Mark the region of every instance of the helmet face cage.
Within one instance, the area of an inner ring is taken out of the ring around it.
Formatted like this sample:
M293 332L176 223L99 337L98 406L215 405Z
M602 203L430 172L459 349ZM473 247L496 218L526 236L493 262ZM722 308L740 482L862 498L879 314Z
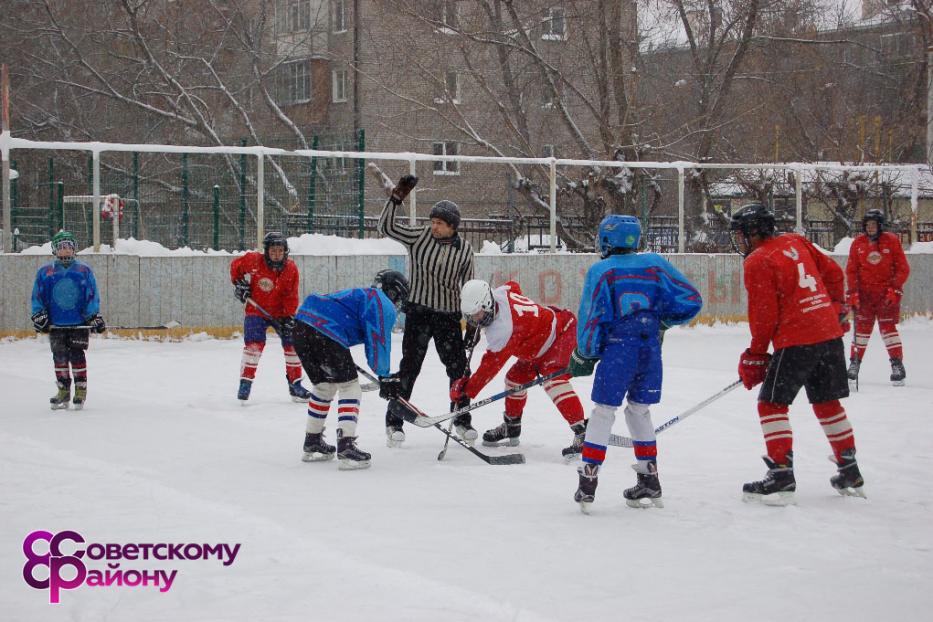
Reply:
M51 240L52 253L61 264L67 267L75 260L76 246L74 237L70 232L64 231L59 231ZM71 255L64 257L59 257L59 252L64 249L70 249L73 251Z
M598 245L601 257L605 258L610 255L613 249L629 249L634 250L638 248L641 234L641 223L636 217L621 215L608 215L601 221L598 232Z
M264 252L264 257L267 264L274 270L281 270L284 266L288 258L289 252L287 240L284 235L278 232L270 232L265 235L263 242ZM281 260L271 260L269 249L276 246L283 248L284 252L283 256Z
M758 202L741 207L732 217L730 227L730 239L733 249L741 255L746 256L752 251L751 236L758 235L769 238L775 231L775 222L774 215L763 205Z
M406 301L410 293L410 287L406 278L400 272L393 270L387 269L379 272L375 277L373 283L374 288L381 289L393 304L398 308Z
M867 211L863 217L862 222L862 230L873 240L877 239L884 229L885 221L884 213L880 210L875 208ZM874 235L868 234L867 225L871 221L877 222L877 231Z
M474 279L465 283L461 290L461 311L466 322L471 326L483 328L490 326L495 319L496 307L489 284L481 280Z

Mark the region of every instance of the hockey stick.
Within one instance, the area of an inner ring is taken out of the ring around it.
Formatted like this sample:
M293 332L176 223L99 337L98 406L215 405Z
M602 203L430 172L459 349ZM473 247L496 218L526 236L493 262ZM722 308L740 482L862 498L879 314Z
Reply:
M430 427L435 424L445 421L476 409L543 383L553 378L567 373L567 369L562 369L524 384L508 389L465 407L451 412L436 416L428 416L405 400L397 400L406 408L402 415L405 420L419 427Z
M525 463L525 458L523 454L517 453L498 456L491 456L481 452L468 444L457 436L446 430L438 422L432 425L447 436L448 440L452 439L457 443L488 464L498 465L519 464ZM424 417L428 417L402 397L394 398L407 409L414 413L418 413ZM357 371L365 377L377 383L378 379L364 369L357 365Z
M465 374L468 378L471 374L470 366L474 350L479 341L480 336L479 328L477 327L472 336L473 338L467 354L466 370ZM445 432L446 436L443 448L439 453L437 457L437 461L442 461L446 454L451 436L451 431L453 427L455 419L451 419Z
M163 325L153 326L105 326L105 330L165 330L181 326L179 322L172 320ZM79 329L86 329L93 330L94 327L86 325L65 326L53 325L49 327L52 330Z
M655 434L659 433L672 426L709 405L721 398L733 390L742 385L742 380L737 380L715 394L690 408L661 425L655 429ZM621 435L611 434L609 439L608 444L612 446L625 447L633 447L633 439Z

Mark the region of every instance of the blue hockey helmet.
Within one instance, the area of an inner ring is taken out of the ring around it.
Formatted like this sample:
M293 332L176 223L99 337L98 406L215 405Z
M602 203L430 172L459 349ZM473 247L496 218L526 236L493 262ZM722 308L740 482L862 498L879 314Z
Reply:
M605 217L600 223L598 233L598 246L601 256L604 258L610 255L613 249L637 249L640 241L641 227L640 221L633 216L613 214Z

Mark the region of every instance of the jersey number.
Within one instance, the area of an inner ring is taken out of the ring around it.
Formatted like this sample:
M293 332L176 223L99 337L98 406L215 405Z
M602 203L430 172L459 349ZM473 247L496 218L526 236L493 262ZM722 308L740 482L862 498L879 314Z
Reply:
M807 274L804 264L801 262L797 262L798 276L798 284L800 288L809 289L813 292L817 292L817 283L815 278L811 275Z
M527 312L532 314L533 316L538 317L539 313L539 307L531 300L521 295L510 292L509 297L516 303L513 307L520 318Z

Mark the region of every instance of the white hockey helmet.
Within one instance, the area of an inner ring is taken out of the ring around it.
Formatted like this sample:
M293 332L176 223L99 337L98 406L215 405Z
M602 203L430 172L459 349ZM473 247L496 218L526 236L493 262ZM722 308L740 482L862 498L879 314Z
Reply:
M495 318L496 306L490 285L482 280L475 279L466 282L461 288L461 311L467 323L473 326L486 327L490 325Z

